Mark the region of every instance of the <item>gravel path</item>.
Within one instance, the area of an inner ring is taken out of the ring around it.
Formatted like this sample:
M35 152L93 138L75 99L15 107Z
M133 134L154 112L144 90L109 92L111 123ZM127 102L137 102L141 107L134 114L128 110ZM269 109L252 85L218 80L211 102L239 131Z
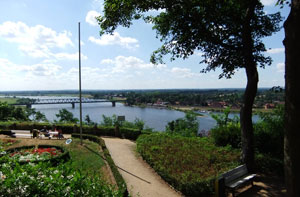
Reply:
M145 162L139 157L135 151L136 145L135 143L129 140L116 138L103 138L108 149L116 165L121 168L127 171L119 170L125 180L129 193L133 196L148 197L176 197L181 195L174 190L156 174L154 170Z

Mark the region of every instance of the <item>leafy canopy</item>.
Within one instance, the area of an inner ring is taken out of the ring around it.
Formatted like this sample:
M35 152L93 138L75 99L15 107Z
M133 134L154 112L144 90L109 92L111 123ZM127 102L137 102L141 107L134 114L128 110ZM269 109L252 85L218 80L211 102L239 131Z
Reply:
M142 18L145 22L153 24L153 29L156 30L157 35L163 43L161 47L152 53L151 60L152 63L163 63L162 57L170 53L171 57L171 61L177 58L186 58L198 51L203 51L203 60L199 63L204 63L208 66L200 72L207 72L213 70L220 66L223 71L219 76L219 78L225 77L230 78L234 73L236 69L245 67L245 58L243 54L243 26L245 22L250 1L230 0L216 0L212 1L208 0L146 0L142 1L138 0L105 0L104 5L104 16L96 17L101 28L100 35L107 33L112 34L118 26L130 27L132 21ZM279 13L271 14L265 14L263 10L263 5L258 1L254 1L256 5L250 26L253 43L249 43L254 57L254 61L262 67L271 64L271 58L265 56L262 52L266 51L265 46L262 42L262 38L270 35L274 32L279 31L279 23L282 19ZM155 15L151 15L155 9L159 14Z

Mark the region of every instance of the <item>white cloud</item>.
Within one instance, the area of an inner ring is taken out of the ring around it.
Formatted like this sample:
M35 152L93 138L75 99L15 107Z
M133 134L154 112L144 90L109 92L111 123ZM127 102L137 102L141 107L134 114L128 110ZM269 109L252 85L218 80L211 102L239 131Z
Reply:
M61 66L54 64L50 64L40 63L42 64L37 64L30 66L20 66L19 69L20 71L24 71L29 73L29 75L40 76L55 76L59 70L63 69L62 68Z
M199 73L194 73L190 70L192 69L186 68L173 67L170 71L172 73L181 78L189 78L197 76L201 76L200 75Z
M93 42L94 43L102 46L113 45L119 45L126 48L131 49L131 48L135 48L139 47L138 40L134 38L128 37L123 37L117 32L116 32L112 35L106 35L108 34L102 35L100 39L98 39L92 36L89 37L89 41Z
M155 65L151 63L146 63L142 60L136 57L130 56L126 57L122 56L116 56L114 60L110 59L105 59L101 61L101 64L109 64L113 65L112 69L112 73L122 73L127 71L128 70L132 70L132 69L136 70L155 69L162 69L167 67L167 66L163 64Z
M21 78L21 79L27 76L43 77L44 76L56 76L58 73L62 68L61 66L55 64L50 61L46 61L46 60L41 63L36 64L32 65L26 65L16 64L6 59L0 58L0 71L1 69L0 75L2 74L3 75L10 78Z
M275 5L275 4L277 0L261 0L261 3L266 6L268 6Z
M53 54L53 56L60 60L78 60L79 58L79 54L78 52L76 53L59 53ZM85 60L88 59L87 56L86 56L83 54L81 54L81 60Z
M276 67L279 73L280 72L284 72L285 70L285 64L283 63L278 63L276 66Z
M9 42L11 42L19 44L19 50L32 57L39 58L37 57L44 58L49 58L51 54L50 49L55 48L63 48L67 46L74 46L74 45L70 38L72 35L69 31L65 31L58 33L50 28L40 25L29 27L25 23L21 22L15 22L7 21L0 25L0 36Z
M97 20L94 18L100 16L100 15L101 14L96 11L92 10L88 12L86 16L85 21L89 24L93 26L97 26L98 24Z
M267 53L273 54L282 53L286 50L283 48L274 48L272 49L267 50Z

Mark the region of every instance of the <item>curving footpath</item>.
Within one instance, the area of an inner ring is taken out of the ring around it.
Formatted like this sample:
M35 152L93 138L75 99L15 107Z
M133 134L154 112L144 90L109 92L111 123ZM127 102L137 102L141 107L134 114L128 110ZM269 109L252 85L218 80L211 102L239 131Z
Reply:
M131 196L150 197L158 196L161 197L173 197L182 196L174 190L156 174L154 170L145 162L138 156L135 150L137 145L131 141L126 139L112 138L103 138L106 145L116 165L121 168L119 170L125 181L127 185L128 190Z

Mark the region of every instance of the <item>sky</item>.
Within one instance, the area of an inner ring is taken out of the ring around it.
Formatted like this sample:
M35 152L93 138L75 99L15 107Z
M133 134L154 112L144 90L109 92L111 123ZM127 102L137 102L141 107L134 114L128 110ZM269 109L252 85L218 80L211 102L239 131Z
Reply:
M199 73L207 65L198 63L202 60L201 52L197 52L186 60L178 59L172 62L165 58L165 64L154 65L150 63L150 56L152 52L160 47L161 43L156 37L156 32L152 29L152 25L141 20L135 21L130 28L118 27L113 35L99 35L100 28L94 17L103 14L103 0L0 0L0 91L31 90L74 90L79 88L78 49L79 42L78 35L78 21L81 26L81 49L82 89L98 89L102 90L123 89L176 89L187 88L191 89L222 88L244 88L246 84L245 69L239 69L231 79L218 79L221 69L207 73ZM259 68L259 87L284 86L284 47L282 43L284 36L284 30L281 31L263 40L267 49L266 55L272 56L273 64L263 69ZM289 12L288 5L282 9L275 5L276 0L263 0L266 14L280 11L282 16L286 18ZM157 10L148 14L158 14Z

